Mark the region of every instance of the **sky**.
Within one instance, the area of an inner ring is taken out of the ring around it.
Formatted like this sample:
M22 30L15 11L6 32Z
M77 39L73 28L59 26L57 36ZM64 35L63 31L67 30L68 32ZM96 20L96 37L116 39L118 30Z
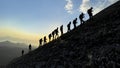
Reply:
M21 43L31 44L35 46L38 46L39 44L38 40L41 38L45 37L43 36L48 36L53 30L62 25L64 26L64 33L65 33L67 29L66 25L71 21L77 17L78 18L79 16L79 15L82 11L85 15L85 20L87 20L88 16L86 12L88 8L89 9L91 6L95 9L93 9L93 13L94 15L105 8L119 0L0 0L0 41L10 41L14 42ZM80 24L79 19L78 20L77 19L78 23L77 25L79 25Z

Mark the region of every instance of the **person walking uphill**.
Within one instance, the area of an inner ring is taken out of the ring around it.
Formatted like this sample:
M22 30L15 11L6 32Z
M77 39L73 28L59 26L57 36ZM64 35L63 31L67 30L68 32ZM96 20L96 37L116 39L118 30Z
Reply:
M47 42L46 36L44 36L44 44L48 43Z
M93 7L91 7L91 8L87 10L88 16L89 14L89 16L90 21L93 16L93 12L92 14L93 10Z
M85 23L84 22L83 17L84 19L84 14L82 12L79 17L81 24Z
M42 37L39 41L39 46L43 45L42 44L42 40L43 42Z
M77 19L76 17L75 20L73 20L74 29L75 27L76 29Z
M63 35L63 25L60 26L61 35Z
M55 28L55 38L56 40L59 36L58 32L59 34L58 28L58 26L56 30Z
M52 34L50 34L48 35L49 39L49 43L51 40Z
M53 41L54 39L55 31L53 31L52 33Z
M29 44L29 52L30 52L32 48L31 44Z
M22 50L22 57L24 54L24 50Z
M69 22L68 26L67 24L68 32L70 32L70 30L71 22Z

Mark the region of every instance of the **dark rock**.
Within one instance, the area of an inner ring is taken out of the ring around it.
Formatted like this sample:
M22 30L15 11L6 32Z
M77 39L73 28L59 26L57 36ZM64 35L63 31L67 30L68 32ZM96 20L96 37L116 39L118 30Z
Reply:
M93 17L94 20L93 21L89 21L89 20L85 23L79 26L75 29L70 32L63 35L57 39L52 41L51 42L46 44L27 54L21 57L17 58L10 63L7 68L119 68L120 66L120 1L119 1L114 4L100 12L94 16Z

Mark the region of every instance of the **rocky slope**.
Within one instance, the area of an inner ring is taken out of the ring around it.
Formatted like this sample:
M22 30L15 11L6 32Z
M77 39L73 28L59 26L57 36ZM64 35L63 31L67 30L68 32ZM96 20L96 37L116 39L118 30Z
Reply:
M112 68L116 68L120 67L120 1L118 1L118 2L110 6L94 16L92 21L89 20L85 23L79 26L75 29L74 29L70 32L65 34L56 40L53 41L43 46L42 46L35 50L27 54L12 61L8 66L8 68L105 68L103 67Z

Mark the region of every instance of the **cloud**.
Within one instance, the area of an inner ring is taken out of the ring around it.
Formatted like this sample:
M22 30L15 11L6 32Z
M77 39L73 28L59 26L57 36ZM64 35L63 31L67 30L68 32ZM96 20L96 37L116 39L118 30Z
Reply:
M72 12L73 8L73 4L72 0L66 0L67 2L67 3L64 8L65 8L65 11L66 9L68 13L72 14L73 10Z
M86 13L87 9L91 8L90 7L90 0L82 0L82 4L80 6L80 11L84 13Z
M94 9L93 14L95 14L99 12L110 5L116 2L117 1L119 0L93 0L95 1L89 0L82 0L82 3L79 8L80 10L80 12L86 13L87 9L88 9L92 6L94 8L93 11Z

